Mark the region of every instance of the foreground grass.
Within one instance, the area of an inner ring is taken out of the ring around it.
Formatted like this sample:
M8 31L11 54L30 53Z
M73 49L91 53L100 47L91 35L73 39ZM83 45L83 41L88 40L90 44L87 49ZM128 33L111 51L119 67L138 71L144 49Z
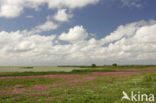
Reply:
M34 76L27 78L28 77L4 78L0 78L0 103L131 103L131 102L124 100L126 101L121 101L122 93L123 90L129 94L132 91L150 94L151 93L155 95L156 95L156 73L142 73L134 75L106 75L101 75L100 73L107 72L109 71L100 71L99 73L95 74L91 74L91 72L88 74L65 74L57 75L53 77L44 77L40 76L36 77Z

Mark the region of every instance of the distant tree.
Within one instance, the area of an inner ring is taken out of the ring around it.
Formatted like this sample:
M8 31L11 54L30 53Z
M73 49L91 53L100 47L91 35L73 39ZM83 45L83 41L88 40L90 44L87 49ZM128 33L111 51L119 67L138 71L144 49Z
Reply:
M96 64L92 64L92 67L96 67Z
M112 64L112 66L117 66L117 63L113 63L115 64Z

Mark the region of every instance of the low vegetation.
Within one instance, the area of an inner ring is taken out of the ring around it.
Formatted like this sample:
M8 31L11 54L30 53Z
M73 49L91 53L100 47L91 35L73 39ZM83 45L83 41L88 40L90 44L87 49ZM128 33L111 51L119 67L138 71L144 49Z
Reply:
M156 95L156 66L116 66L118 67L110 66L99 66L101 67L96 66L95 68L86 67L86 68L82 67L79 69L73 70L69 72L39 72L7 73L0 73L0 103L133 103L127 100L120 101L123 95L121 91L125 91L129 96L131 91L144 93L148 94L152 93L152 94ZM143 101L138 103L144 103Z

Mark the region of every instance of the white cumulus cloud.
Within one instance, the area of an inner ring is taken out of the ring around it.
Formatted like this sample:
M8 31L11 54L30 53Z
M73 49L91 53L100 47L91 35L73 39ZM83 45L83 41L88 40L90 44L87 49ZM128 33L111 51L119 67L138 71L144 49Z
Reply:
M72 16L72 14L70 12L69 15L66 11L68 10L64 9L60 9L62 10L58 10L58 12L54 15L54 19L57 21L61 22L65 22L69 21L69 20Z
M103 65L106 64L111 64L115 62L122 64L155 64L156 58L156 40L156 20L151 20L149 21L140 21L131 23L124 25L119 26L115 31L111 33L107 36L102 38L103 39L98 40L92 37L90 40L86 39L87 36L89 36L86 30L81 26L76 26L70 29L68 33L62 33L57 39L56 35L43 36L26 30L22 31L9 32L3 31L0 32L0 65L63 65L67 64L76 65L90 64L94 63ZM62 44L59 40L64 40L70 43Z
M84 40L88 35L87 31L82 27L84 26L75 26L75 27L70 29L68 33L62 33L59 37L59 39L64 41L73 42Z
M14 18L18 16L23 12L24 8L31 8L37 10L39 9L41 5L47 4L49 9L60 9L65 8L70 9L81 8L90 4L95 4L99 2L99 0L82 0L84 1L80 0L0 0L0 15L1 17Z
M57 29L59 26L60 25L53 22L54 21L47 20L45 23L38 25L32 29L32 32L37 33L45 32Z

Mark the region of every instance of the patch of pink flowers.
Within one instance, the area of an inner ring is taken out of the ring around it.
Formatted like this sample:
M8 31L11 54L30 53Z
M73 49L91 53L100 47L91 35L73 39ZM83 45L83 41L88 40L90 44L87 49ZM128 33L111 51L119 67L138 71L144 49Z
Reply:
M24 94L25 92L24 91L20 91L16 90L11 93L13 94Z
M53 85L35 85L34 88L36 90L46 90L50 88L51 87L58 87L60 85L55 84Z
M17 88L21 88L25 86L23 85L19 84L14 86Z
M50 85L50 87L58 87L60 85L55 84L54 85Z
M96 76L100 76L98 75L105 76L129 76L141 73L139 72L103 72L105 73L94 72L93 75Z
M95 77L91 76L87 76L87 77L83 79L86 81L90 81L95 79Z
M78 80L76 79L72 81L76 83L78 82L82 82L82 80Z
M35 87L33 87L37 90L45 90L50 88L50 86L48 85L35 85Z
M32 90L28 89L23 89L25 88L21 89L17 89L13 90L14 91L10 94L24 94L26 92L30 92Z

